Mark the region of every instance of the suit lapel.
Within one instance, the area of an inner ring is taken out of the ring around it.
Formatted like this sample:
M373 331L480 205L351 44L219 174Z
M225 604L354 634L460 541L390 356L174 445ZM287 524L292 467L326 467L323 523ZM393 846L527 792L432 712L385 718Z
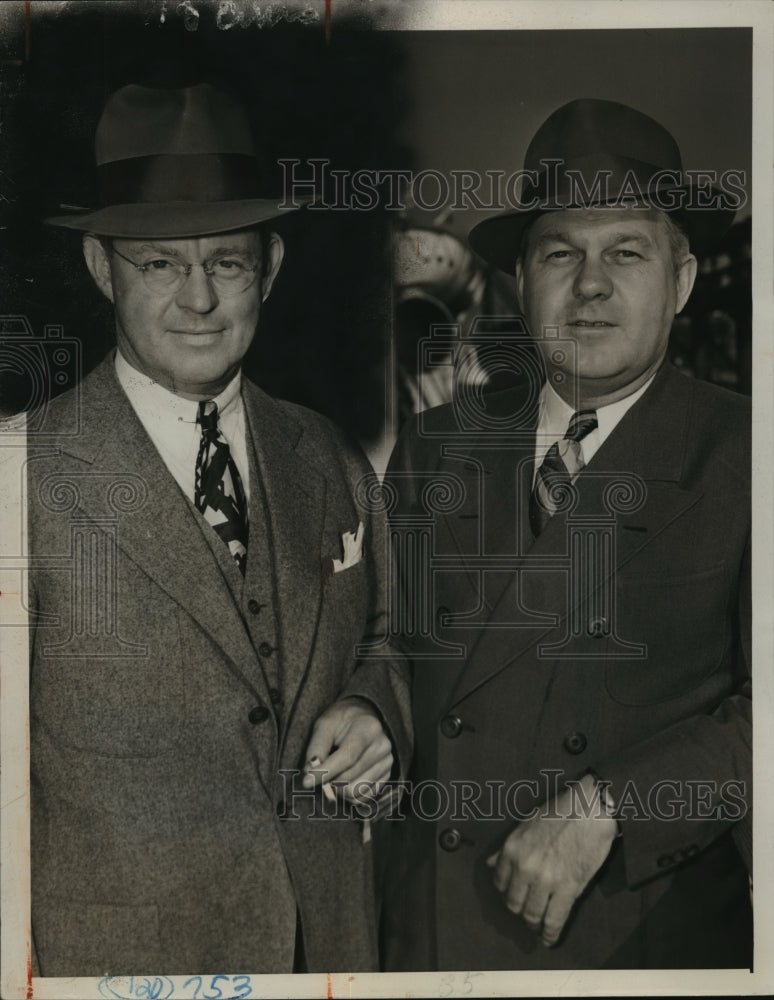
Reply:
M494 564L483 573L467 560L468 556L515 556L526 551L532 542L529 520L528 502L534 466L535 434L538 410L534 407L529 410L521 430L516 434L482 435L473 442L462 445L449 444L442 446L444 460L455 460L460 464L453 470L462 481L467 503L466 508L444 519L457 551L463 560L468 580L479 596L481 622L487 621L495 605L499 603L508 587L507 573L496 571ZM511 405L516 412L523 412L524 407L517 403Z
M231 659L244 677L241 666L254 660L254 652L238 610L194 510L167 469L117 381L111 356L90 376L82 391L83 430L73 441L63 440L63 450L91 464L87 480L97 485L80 490L80 508L96 522L103 522L111 510L105 499L108 487L115 487L114 503L121 504L121 481L133 484L144 500L120 515L116 544L209 634ZM257 679L252 670L246 678L253 685Z
M284 412L277 403L246 380L243 389L249 426L266 501L268 546L272 561L286 709L287 718L310 660L318 622L322 597L322 576L321 555L325 508L325 479L313 461L314 456L306 456L302 427Z
M646 394L629 410L577 480L578 503L573 516L594 515L606 510L602 494L616 479L622 484L617 493L620 508L615 514L615 547L608 571L596 581L596 589L645 548L661 531L696 504L702 495L679 488L688 437L691 392L690 382L669 365L664 365ZM567 514L556 514L532 546L523 564L526 572L512 576L492 608L491 621L508 620L509 609L519 601L554 618L550 627L480 629L453 693L452 704L464 698L552 633L564 622L569 611L566 585L557 585L559 571L531 571L526 568L569 560ZM637 485L644 487L641 501L636 498ZM632 502L625 504L627 489L632 491Z

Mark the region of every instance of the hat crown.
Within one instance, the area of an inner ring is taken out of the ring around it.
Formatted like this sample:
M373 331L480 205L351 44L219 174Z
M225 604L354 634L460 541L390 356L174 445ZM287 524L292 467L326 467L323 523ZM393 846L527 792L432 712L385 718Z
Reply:
M249 119L239 99L226 87L203 82L176 89L132 84L120 88L108 98L95 137L99 207L94 211L47 218L50 224L120 238L188 238L252 227L295 210L308 198L281 204L267 148L255 147Z
M550 115L537 131L528 148L525 157L525 167L528 171L545 169L540 161L560 159L567 163L588 158L601 166L606 155L653 165L657 169L682 170L682 163L679 147L668 130L644 113L620 103L598 99L577 99L559 108Z
M118 161L153 155L185 155L232 154L255 156L255 149L248 120L242 109L230 95L208 83L202 83L179 89L149 87L133 84L120 88L107 100L94 140L97 166Z
M527 228L542 212L607 206L620 207L640 202L671 214L688 236L693 250L706 248L728 228L734 217L733 197L729 205L721 189L699 190L699 184L684 177L679 147L669 131L649 116L629 106L606 100L587 98L574 100L555 110L539 127L526 151L519 202L512 210L478 223L469 234L469 243L476 253L511 275Z

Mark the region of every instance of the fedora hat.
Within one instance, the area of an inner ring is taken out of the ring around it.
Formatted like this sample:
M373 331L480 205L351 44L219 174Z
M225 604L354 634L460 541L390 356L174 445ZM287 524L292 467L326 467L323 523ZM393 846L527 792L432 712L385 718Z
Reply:
M517 208L477 224L469 234L469 242L475 253L502 270L512 275L524 232L539 214L572 208L643 204L668 212L688 236L692 249L702 251L725 232L732 222L738 202L737 192L725 192L705 184L700 189L684 175L679 147L668 130L645 114L621 103L596 99L577 99L555 110L539 128L525 153L522 190Z
M149 87L134 84L122 87L108 98L96 131L95 148L99 187L99 209L83 212L46 218L48 224L114 237L137 238L193 237L248 227L285 214L292 209L280 207L279 198L269 197L245 112L233 96L208 82L176 89Z

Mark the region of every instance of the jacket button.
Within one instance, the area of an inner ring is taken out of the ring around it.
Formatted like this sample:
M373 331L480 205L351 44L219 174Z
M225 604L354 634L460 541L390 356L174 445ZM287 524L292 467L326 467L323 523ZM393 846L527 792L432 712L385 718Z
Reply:
M255 725L262 723L268 719L270 714L269 710L266 706L258 705L253 707L248 714L249 722Z
M442 734L450 740L459 736L463 727L462 720L456 716L447 715L441 720L440 727Z
M259 646L258 650L260 655L264 657L269 657L273 652L275 648L267 642L262 642Z
M587 746L587 738L583 733L575 731L566 735L563 741L564 748L569 754L577 755L583 752Z
M657 862L658 868L666 868L670 867L674 864L674 860L671 855L665 854L658 858Z
M439 836L439 843L441 848L448 852L454 852L460 847L462 840L461 834L458 830L451 828L447 828L442 831Z
M281 692L276 688L270 688L269 693L271 702L276 705L280 703L282 699Z
M591 637L599 638L603 637L609 633L609 627L607 619L603 617L595 617L590 619L589 619L587 627L588 633Z
M250 599L247 606L250 613L254 615L258 615L265 605L261 603L254 599Z

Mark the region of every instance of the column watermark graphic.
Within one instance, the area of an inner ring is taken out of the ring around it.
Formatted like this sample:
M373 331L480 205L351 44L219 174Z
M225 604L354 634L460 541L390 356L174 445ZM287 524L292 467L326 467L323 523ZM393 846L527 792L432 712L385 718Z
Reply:
M375 474L359 482L355 499L364 514L385 514L388 524L390 619L388 634L379 642L358 647L357 656L384 656L393 640L409 648L412 660L465 660L470 650L465 630L531 630L537 640L550 629L552 638L538 643L538 657L547 660L645 659L648 648L621 633L617 623L616 582L621 527L631 528L647 498L646 482L632 472L585 469L581 481L562 483L554 498L560 534L553 532L551 545L535 545L525 513L535 461L536 417L546 376L534 350L535 342L519 316L475 319L466 337L458 325L437 325L418 345L418 370L425 373L435 366L453 366L454 397L443 423L431 409L417 414L417 434L426 444L432 468L389 469L381 484ZM507 409L493 408L480 380L469 376L482 362L489 370L507 372L521 379L521 389ZM550 327L543 330L541 351L558 366L550 377L559 383L576 360L577 344ZM466 576L472 597L464 608L446 606L444 580ZM546 573L560 586L550 588L564 595L561 605L544 601ZM491 475L491 468L511 469L507 479ZM629 545L636 532L626 531ZM502 509L509 513L503 525Z

